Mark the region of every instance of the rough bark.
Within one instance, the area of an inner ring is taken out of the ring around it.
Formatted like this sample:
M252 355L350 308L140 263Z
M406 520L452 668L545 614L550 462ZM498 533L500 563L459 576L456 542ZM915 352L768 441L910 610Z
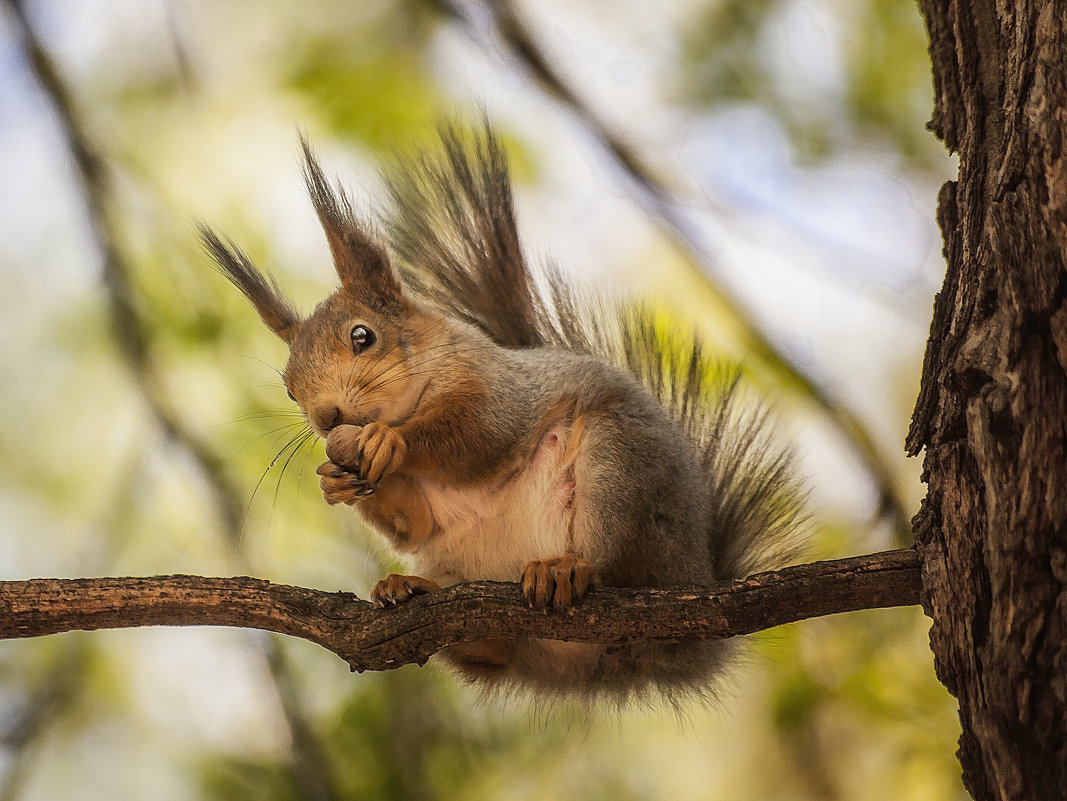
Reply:
M350 593L317 591L244 577L163 576L140 578L47 579L0 582L0 639L31 637L68 631L167 625L207 625L257 628L307 639L333 651L356 671L392 669L408 663L421 664L444 646L482 638L530 635L556 639L612 643L634 640L710 639L745 634L806 618L854 610L916 604L919 592L918 556L911 549L798 566L726 583L712 590L634 590L600 587L569 610L548 613L527 608L515 583L479 582L459 585L410 600L395 608L378 610Z
M1059 0L919 0L929 32L936 100L931 128L960 159L959 179L943 186L938 219L944 235L947 275L936 301L919 396L907 445L913 455L926 448L924 470L929 492L913 525L923 565L924 607L932 619L931 640L938 677L959 700L962 731L959 754L965 786L975 799L1061 799L1067 794L1067 325L1067 9Z

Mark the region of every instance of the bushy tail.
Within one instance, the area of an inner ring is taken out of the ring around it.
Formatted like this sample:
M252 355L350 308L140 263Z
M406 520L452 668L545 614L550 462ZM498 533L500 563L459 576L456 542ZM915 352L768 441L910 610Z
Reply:
M649 309L629 309L622 328L624 365L655 395L698 448L709 487L711 509L707 529L717 579L727 580L785 566L800 558L806 541L805 494L797 480L792 453L779 442L766 407L755 399L744 397L739 369L721 366L707 356L697 335L686 335L659 321Z
M384 223L405 283L419 296L442 311L478 327L504 347L554 346L600 357L630 370L657 398L694 443L702 458L712 505L707 532L712 547L716 579L725 580L780 567L799 557L804 538L803 493L796 482L789 452L775 443L765 409L760 404L742 402L738 370L724 370L709 359L697 337L679 335L647 308L627 306L573 290L552 266L532 273L522 251L515 220L507 162L498 139L488 126L467 141L452 125L440 130L442 149L436 153L423 153L384 172L392 202Z

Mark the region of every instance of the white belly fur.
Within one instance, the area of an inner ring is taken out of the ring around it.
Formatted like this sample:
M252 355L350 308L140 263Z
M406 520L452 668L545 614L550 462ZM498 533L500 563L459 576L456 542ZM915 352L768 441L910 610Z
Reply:
M421 484L437 524L438 531L413 554L415 572L433 579L443 586L477 579L517 581L530 560L561 555L575 546L569 541L575 486L570 467L574 460L567 455L567 431L561 426L555 426L544 436L534 456L520 472L499 486L459 489L428 482Z

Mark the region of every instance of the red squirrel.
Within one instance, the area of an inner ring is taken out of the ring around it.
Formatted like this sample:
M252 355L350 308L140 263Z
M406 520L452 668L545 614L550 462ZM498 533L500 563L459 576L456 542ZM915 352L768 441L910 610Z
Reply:
M383 577L372 590L372 601L381 608L460 582L481 579L520 581L522 594L535 607L565 608L579 601L594 583L625 587L703 586L782 565L797 549L802 503L788 455L772 446L761 412L740 409L734 382L721 380L696 340L672 340L647 312L584 298L551 272L542 280L531 271L520 246L506 157L489 125L471 137L443 129L440 148L386 170L389 198L382 237L354 213L345 192L330 185L306 141L303 145L306 184L329 245L340 285L305 318L237 246L203 226L203 241L223 274L247 296L268 328L290 346L283 382L314 432L324 439L328 461L317 469L326 502L349 504L399 552L409 556L415 573ZM461 644L441 651L442 658L466 678L495 686L524 686L552 693L627 696L652 689L671 695L708 688L730 650L724 642L632 643L614 646L514 637Z

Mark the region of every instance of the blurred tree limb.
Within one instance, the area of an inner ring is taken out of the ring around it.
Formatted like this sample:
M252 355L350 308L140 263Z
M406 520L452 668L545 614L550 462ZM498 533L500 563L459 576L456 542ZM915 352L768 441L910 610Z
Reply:
M914 550L901 550L808 564L760 574L709 589L641 590L599 586L571 609L547 613L528 608L515 584L483 581L457 585L413 599L395 608L379 609L347 592L328 592L276 584L248 577L163 576L136 578L43 579L0 582L0 639L31 637L68 631L165 625L211 625L262 629L307 639L336 653L355 671L392 669L410 663L421 664L443 647L476 639L519 636L606 643L646 640L713 639L751 633L798 620L849 611L918 604L920 589L919 560Z
M82 190L85 212L102 264L102 277L114 339L131 377L162 435L188 455L200 474L221 518L221 529L235 554L239 554L240 532L244 513L240 492L229 477L223 462L196 434L176 410L161 381L151 351L149 334L138 312L132 277L135 271L119 246L119 238L111 207L112 181L108 164L88 134L73 95L27 17L24 0L3 0L15 25L15 31L41 91L54 108L59 129L74 162L73 175ZM270 640L263 646L292 741L292 775L303 799L329 801L340 797L323 750L303 713L287 666L275 640Z
M910 513L895 487L894 472L862 421L828 394L814 379L804 373L766 335L744 305L722 282L712 278L713 266L697 244L701 237L693 225L680 210L676 191L590 106L544 53L525 23L507 0L488 0L478 7L484 9L496 35L526 73L536 80L548 96L573 113L575 117L603 147L630 181L642 206L659 220L660 229L684 258L702 277L742 333L745 344L752 356L776 372L801 396L813 402L852 445L865 466L879 493L877 516L890 519L899 542L910 542ZM477 32L481 25L475 21L468 0L432 0L432 4L443 14L466 26L475 38L482 39Z
M84 191L84 209L101 259L102 279L115 341L134 381L157 425L167 439L187 453L199 469L215 501L228 537L236 544L243 514L239 493L227 475L222 461L191 429L174 409L159 380L151 355L148 336L139 315L131 278L133 270L118 245L110 215L108 199L111 194L111 177L106 163L87 134L72 94L28 21L22 0L3 0L16 24L16 30L37 82L55 110L60 132L74 161L74 176Z

